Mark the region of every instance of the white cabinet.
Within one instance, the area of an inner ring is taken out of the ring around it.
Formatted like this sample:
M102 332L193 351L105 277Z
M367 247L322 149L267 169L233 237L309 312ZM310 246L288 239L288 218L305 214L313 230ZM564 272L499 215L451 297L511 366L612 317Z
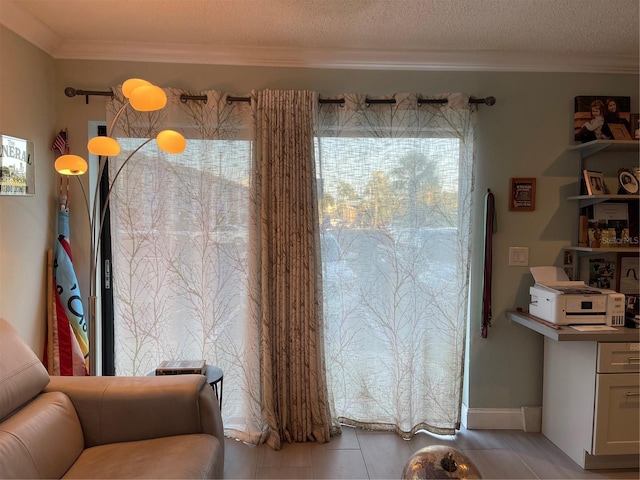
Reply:
M640 351L640 342L612 342L578 341L560 342L545 336L542 433L583 468L634 468L638 466L640 450Z
M640 344L614 343L598 343L598 358L596 382L596 398L594 418L594 437L592 454L597 455L626 454L640 454L640 376L636 373L640 371L640 352L637 348Z

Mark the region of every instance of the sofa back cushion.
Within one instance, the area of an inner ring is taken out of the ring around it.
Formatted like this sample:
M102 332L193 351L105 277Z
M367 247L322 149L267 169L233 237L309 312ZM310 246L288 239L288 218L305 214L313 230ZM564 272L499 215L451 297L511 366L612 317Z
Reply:
M79 419L69 398L61 392L43 393L0 423L0 478L61 478L83 451L84 441Z
M41 362L29 347L24 343L15 330L6 320L0 318L0 421L5 417L40 393L49 382L49 375Z

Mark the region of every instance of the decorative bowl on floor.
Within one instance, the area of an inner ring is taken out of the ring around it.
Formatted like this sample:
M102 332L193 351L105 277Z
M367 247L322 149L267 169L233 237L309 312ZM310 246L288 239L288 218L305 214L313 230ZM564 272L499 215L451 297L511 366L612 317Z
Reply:
M478 470L468 457L455 448L441 445L436 445L423 448L414 453L407 462L402 473L402 480L445 479L480 479L482 478Z

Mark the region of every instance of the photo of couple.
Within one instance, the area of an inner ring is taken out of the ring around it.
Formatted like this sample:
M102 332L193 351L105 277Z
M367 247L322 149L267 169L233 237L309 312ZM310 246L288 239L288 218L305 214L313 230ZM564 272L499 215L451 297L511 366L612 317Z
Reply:
M577 96L575 100L574 126L575 140L582 143L597 140L605 140L622 139L619 137L630 137L630 97L621 97Z

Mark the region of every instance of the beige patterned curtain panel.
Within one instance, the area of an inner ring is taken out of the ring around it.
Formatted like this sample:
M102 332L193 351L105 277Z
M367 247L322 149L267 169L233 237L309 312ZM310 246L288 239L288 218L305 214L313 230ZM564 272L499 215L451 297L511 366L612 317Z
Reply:
M189 92L168 88L169 107L151 114L126 111L115 132L124 150L111 161L111 176L133 150L163 127L179 130L188 138L187 150L177 157L159 151L152 142L136 153L117 179L111 198L116 374L145 375L166 359L203 359L224 369L223 417L226 435L251 443L267 443L278 449L283 441L326 441L345 424L397 431L406 436L421 428L448 434L459 424L468 281L470 222L475 114L465 95L446 95L448 105L418 107L416 95L394 95L395 104L366 106L365 96L345 95L345 106L318 104L317 93L296 91L252 91L249 102L228 102L225 91ZM107 105L108 123L124 100L117 95ZM207 102L179 101L182 93L207 95Z

